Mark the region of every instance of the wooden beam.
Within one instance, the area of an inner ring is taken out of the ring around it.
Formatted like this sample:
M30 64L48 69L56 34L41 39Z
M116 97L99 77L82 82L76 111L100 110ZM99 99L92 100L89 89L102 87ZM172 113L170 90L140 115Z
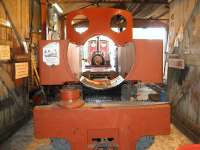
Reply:
M137 28L142 28L153 27L160 28L158 27L163 27L167 29L168 28L169 20L167 19L134 19L133 22L133 26Z

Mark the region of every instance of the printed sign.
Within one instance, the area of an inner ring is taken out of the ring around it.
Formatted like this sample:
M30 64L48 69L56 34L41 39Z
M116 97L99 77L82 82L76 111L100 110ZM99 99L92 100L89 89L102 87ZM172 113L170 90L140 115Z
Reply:
M0 60L10 60L10 46L8 45L0 45Z
M47 65L49 66L58 65L60 64L60 51L59 42L52 42L54 43L50 43L46 45L43 49L43 62Z
M186 68L185 67L184 59L174 58L169 58L168 63L170 68L182 69Z
M21 78L28 77L28 62L24 62L22 63L15 63L15 79L20 79Z

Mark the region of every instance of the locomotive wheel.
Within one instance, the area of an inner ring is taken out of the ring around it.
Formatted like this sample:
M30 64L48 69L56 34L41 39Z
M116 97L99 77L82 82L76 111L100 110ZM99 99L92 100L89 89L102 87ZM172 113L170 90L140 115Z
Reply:
M51 144L53 148L53 150L71 150L71 146L70 145L65 139L57 138L52 138L51 140Z
M141 139L137 142L136 146L136 150L145 150L151 146L154 142L154 138L155 140L154 136L147 136L140 138Z
M53 150L71 150L71 145L70 147L69 141L68 143L65 139L57 138L52 138L51 140L51 144L53 148ZM154 136L146 136L144 137L143 137L138 141L136 146L136 150L145 150L151 146L154 142L154 138L155 140Z

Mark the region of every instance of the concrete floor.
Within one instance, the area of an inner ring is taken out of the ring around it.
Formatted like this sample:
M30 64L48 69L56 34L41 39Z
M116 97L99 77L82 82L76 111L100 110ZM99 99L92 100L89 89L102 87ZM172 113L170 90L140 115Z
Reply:
M34 138L33 133L33 121L30 121L24 126L10 138L10 139L0 146L0 150L53 150L48 139L40 140ZM179 147L186 144L191 144L192 142L186 137L173 125L171 127L171 134L166 136L157 136L155 139L155 143L147 150L175 150Z

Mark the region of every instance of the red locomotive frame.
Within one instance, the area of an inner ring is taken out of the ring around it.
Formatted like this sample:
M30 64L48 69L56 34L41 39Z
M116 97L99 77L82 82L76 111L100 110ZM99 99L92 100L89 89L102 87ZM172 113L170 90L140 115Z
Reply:
M83 107L71 109L72 108L66 108L59 105L39 106L34 109L34 120L35 136L38 138L63 138L69 141L72 147L72 150L91 150L94 143L95 144L93 139L98 138L111 138L114 140L111 142L117 144L119 150L132 150L136 148L134 146L139 138L146 135L165 135L170 133L170 107L168 103L149 105L133 105L130 103L129 105L125 104L120 104L112 106L104 106L100 107L84 105ZM67 52L68 43L71 42L78 44L82 44L94 35L104 35L109 37L118 45L122 45L129 42L134 42L135 48L135 62L134 66L126 77L126 80L139 80L145 82L151 82L158 83L162 82L162 61L163 57L162 52L162 41L158 40L136 40L132 41L132 15L128 12L123 10L108 8L87 8L69 13L67 20L67 30L68 40L54 41L40 41L39 60L39 66L41 82L42 85L54 85L63 84L66 82L76 81L76 80L72 73L65 55ZM42 50L44 46L52 42L58 42L60 46L60 65L49 67L42 61ZM82 14L88 17L90 22L88 31L87 31L82 34L75 32L71 25L72 18L78 14ZM123 15L127 21L127 26L126 30L120 33L115 33L110 30L109 26L111 17L117 14Z

